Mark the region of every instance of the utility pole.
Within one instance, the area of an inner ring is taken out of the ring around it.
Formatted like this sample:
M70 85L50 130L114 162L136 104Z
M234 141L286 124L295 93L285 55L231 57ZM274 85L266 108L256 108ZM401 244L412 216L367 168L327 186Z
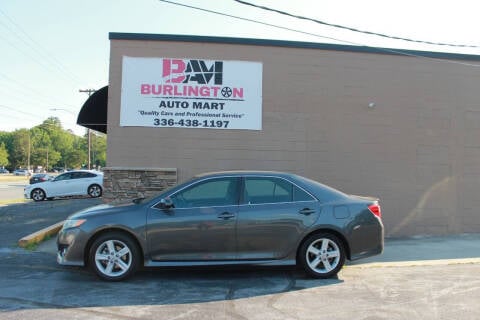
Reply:
M92 169L91 168L91 129L89 128L87 128L88 144L88 170ZM83 93L87 93L89 97L97 90L94 89L80 89L79 92Z
M31 143L30 130L28 130L28 145L27 162L27 170L30 170L30 165L31 149Z

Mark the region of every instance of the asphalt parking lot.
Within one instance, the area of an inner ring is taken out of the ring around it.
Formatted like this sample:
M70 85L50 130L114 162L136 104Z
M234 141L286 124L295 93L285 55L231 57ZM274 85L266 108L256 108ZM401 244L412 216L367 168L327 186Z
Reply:
M480 235L464 235L441 238L427 238L388 240L384 255L347 265L336 278L327 280L311 280L294 268L255 268L251 267L151 269L142 270L129 281L118 283L103 282L83 268L69 268L58 266L55 261L54 238L31 250L25 250L16 246L16 241L27 234L64 219L72 211L100 203L101 199L84 198L0 206L0 309L0 319L50 319L55 318L94 319L323 319L453 319L480 319Z

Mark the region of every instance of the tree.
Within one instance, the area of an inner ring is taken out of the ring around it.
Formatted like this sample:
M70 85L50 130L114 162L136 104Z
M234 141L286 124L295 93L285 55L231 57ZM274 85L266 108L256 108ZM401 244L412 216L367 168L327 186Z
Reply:
M107 142L106 135L105 135L101 133L94 132L91 136L91 151L92 153L91 158L91 162L94 166L99 167L105 167L106 165L106 156Z
M72 168L81 167L84 163L84 159L86 159L87 155L87 154L84 150L78 149L73 149L68 153L64 154L62 158L62 161L64 161L62 166L66 168Z
M9 161L8 160L8 153L5 145L2 141L2 143L0 143L0 166L3 167L7 165L8 165Z
M50 117L37 126L30 129L20 129L13 132L4 132L0 131L0 166L8 164L13 169L20 167L27 167L29 164L31 169L40 166L49 169L53 167L76 168L86 165L88 158L88 136L76 136L73 132L63 129L60 120L55 117ZM93 166L105 166L106 162L106 136L100 133L93 132L91 144L91 158ZM2 149L1 144L6 153L6 162L2 160Z
M29 163L30 153L31 149L30 140L30 133L28 129L20 129L12 132L12 148L9 153L9 157L10 163L13 168L23 167L27 167Z
M10 155L12 154L13 146L13 134L10 132L1 132L0 130L0 143L4 144L5 147L7 152L7 156L9 161L5 166L10 166L11 164L11 159Z

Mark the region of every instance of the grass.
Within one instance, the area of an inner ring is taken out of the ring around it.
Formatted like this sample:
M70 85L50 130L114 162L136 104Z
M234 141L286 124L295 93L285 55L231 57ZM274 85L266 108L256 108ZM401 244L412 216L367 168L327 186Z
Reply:
M19 182L23 182L26 184L30 183L29 182L29 177L25 176L16 176L12 174L0 174L0 183ZM17 199L0 200L0 205L6 205L26 202L27 200L23 198L19 198Z
M22 198L18 198L20 199L12 199L4 200L0 200L0 205L6 205L13 204L24 203L28 201L29 200Z
M39 244L45 241L47 241L53 238L56 234L56 233L54 234L47 234L43 237L35 241L30 242L23 246L24 249L30 251L35 251L38 247ZM20 247L22 247L21 245Z
M31 251L35 251L37 249L38 245L38 243L36 242L30 242L32 243L28 243L25 247L22 247L26 250Z
M17 176L10 174L0 174L0 183L5 182L24 182L28 183L29 179L29 177L27 176Z

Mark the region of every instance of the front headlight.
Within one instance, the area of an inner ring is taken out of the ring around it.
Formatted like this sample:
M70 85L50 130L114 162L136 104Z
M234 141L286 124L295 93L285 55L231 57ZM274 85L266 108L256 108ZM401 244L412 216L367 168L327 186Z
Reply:
M87 221L85 220L87 219L69 219L65 221L63 225L63 229L75 228L80 226Z

